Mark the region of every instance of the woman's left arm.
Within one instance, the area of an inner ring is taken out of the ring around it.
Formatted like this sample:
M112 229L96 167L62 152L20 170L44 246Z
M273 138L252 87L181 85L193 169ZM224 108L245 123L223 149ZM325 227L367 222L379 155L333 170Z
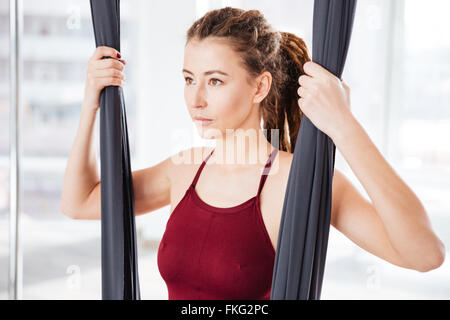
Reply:
M445 246L433 231L425 209L420 200L402 179L395 172L376 147L360 124L356 120L348 122L347 126L332 138L337 147L368 194L377 213L381 219L392 245L403 260L413 268L423 272L439 267L445 259Z
M401 258L412 268L422 271L426 271L436 268L442 264L445 258L445 246L433 231L426 211L422 203L404 181L400 178L378 150L364 129L354 117L350 110L350 90L346 84L318 64L309 62L304 65L305 72L309 75L302 75L299 80L299 105L303 112L317 127L331 138L368 194L389 238L390 242Z

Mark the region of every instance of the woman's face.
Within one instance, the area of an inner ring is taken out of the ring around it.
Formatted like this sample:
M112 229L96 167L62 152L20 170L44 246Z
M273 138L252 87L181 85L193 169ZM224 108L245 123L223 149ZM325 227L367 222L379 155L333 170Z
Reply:
M207 38L199 42L195 40L189 41L185 48L183 74L185 81L184 95L189 114L195 123L201 137L206 139L217 138L217 134L225 134L227 129L233 129L241 128L245 130L249 128L259 127L260 122L259 109L259 102L263 99L257 95L257 86L253 87L247 82L247 72L239 63L239 56L224 42L216 38ZM211 119L204 122L195 120L196 117Z

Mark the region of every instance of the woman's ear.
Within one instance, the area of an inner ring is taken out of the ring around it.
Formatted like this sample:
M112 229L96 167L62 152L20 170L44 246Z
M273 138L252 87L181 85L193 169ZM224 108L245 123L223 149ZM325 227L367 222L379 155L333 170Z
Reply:
M263 73L257 78L256 83L257 84L256 91L253 103L258 103L260 102L266 97L270 90L272 81L272 77L270 73L271 72L266 71Z

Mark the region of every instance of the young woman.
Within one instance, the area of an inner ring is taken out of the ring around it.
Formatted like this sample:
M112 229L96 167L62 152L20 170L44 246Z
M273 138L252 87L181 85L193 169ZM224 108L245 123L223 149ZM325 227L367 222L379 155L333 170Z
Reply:
M344 175L336 169L333 177L331 224L363 249L395 265L424 272L442 265L445 255L444 245L433 231L424 206L386 161L350 111L350 90L345 84L319 65L311 62L305 42L292 33L274 31L260 12L227 7L211 11L195 22L187 32L183 72L186 81L184 93L188 111L203 138L216 140L216 148L192 148L182 151L151 167L133 172L133 178L136 215L147 213L171 204L171 215L158 251L158 267L169 289L169 299L269 299L273 266L286 187L295 144L303 114L332 139L369 195L371 202L365 200ZM85 92L79 126L65 172L61 208L64 214L75 219L100 219L100 183L92 140L94 122L99 106L99 93L107 85L123 86L125 62L117 51L109 47L98 47L89 60ZM243 132L257 134L257 139L243 139L244 143L237 143ZM261 121L268 137L262 135ZM203 162L188 160L199 156ZM102 60L103 55L116 58Z

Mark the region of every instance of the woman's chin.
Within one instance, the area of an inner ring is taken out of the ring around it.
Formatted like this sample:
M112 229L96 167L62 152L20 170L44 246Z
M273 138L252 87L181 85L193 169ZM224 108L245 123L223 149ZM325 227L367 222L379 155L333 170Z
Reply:
M199 136L203 139L215 139L215 136L212 134L208 132L206 132L202 131L204 132L199 132Z
M197 131L199 135L202 139L214 139L219 131L219 130L214 128L201 126L197 126Z

